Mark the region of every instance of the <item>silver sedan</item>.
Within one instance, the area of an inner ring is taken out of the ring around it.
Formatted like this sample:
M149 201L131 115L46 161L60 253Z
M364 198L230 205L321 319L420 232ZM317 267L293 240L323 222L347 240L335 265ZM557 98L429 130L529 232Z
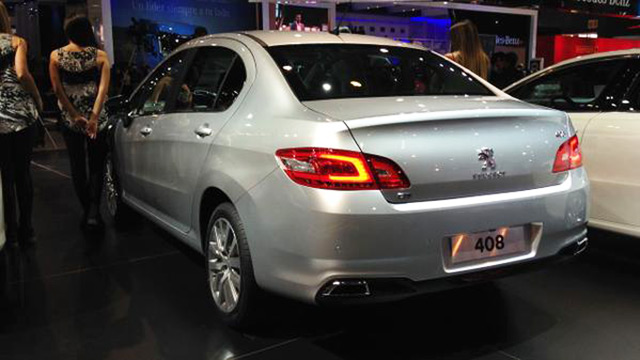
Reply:
M119 224L131 219L131 210L144 215L205 256L212 299L219 313L232 325L245 326L260 309L259 293L264 290L316 304L387 301L485 279L565 255L571 256L585 249L589 183L582 165L582 155L572 124L565 113L523 103L502 93L467 70L424 48L385 39L346 34L279 32L247 32L210 36L188 42L159 65L129 98L112 99L107 106L111 114L112 150L107 166L106 187L109 210Z

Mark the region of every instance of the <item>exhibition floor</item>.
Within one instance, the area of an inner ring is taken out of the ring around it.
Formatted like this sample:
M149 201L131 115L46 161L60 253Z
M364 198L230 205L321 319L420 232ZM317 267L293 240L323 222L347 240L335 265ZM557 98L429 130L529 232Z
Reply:
M203 258L145 220L128 232L115 231L108 222L104 235L83 234L79 226L81 210L72 190L66 154L62 152L42 152L34 155L35 219L38 245L20 251L7 249L0 255L0 359L322 359L636 359L640 353L640 285L640 240L597 231L590 232L591 247L579 257L535 272L503 279L490 284L426 296L399 303L353 309L321 309L278 298L269 299L267 305L273 309L265 325L247 335L228 328L218 320L210 303Z

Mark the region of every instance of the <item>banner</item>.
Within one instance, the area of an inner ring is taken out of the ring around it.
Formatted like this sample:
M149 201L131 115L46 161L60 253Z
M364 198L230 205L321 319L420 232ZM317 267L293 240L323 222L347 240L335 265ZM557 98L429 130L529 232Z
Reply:
M251 30L255 28L255 5L245 0L110 0L115 62L125 67L138 66L144 66L143 72L147 71L147 67L153 67L178 45L190 39L201 35L244 30Z
M561 0L561 6L565 9L585 11L592 13L605 14L625 15L638 16L638 0Z

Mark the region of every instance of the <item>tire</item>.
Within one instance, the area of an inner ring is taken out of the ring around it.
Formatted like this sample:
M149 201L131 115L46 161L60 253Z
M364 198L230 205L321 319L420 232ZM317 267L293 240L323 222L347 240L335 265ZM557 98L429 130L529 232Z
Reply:
M207 275L207 280L213 304L223 321L232 327L240 329L249 329L257 323L257 317L260 312L258 307L262 293L256 283L253 270L251 257L247 239L242 222L234 206L229 203L223 203L216 208L212 214L208 223L204 247Z
M104 185L105 203L107 212L112 219L116 228L124 229L131 225L137 217L137 214L126 204L122 201L122 190L113 161L112 154L109 153L105 162Z

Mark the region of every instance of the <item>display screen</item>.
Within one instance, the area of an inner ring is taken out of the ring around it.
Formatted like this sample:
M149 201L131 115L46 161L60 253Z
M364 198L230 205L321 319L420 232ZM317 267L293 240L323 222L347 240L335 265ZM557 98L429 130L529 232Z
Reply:
M495 95L490 90L461 68L450 62L426 50L368 45L315 44L311 45L296 45L278 46L267 48L300 101L361 97L443 95Z

